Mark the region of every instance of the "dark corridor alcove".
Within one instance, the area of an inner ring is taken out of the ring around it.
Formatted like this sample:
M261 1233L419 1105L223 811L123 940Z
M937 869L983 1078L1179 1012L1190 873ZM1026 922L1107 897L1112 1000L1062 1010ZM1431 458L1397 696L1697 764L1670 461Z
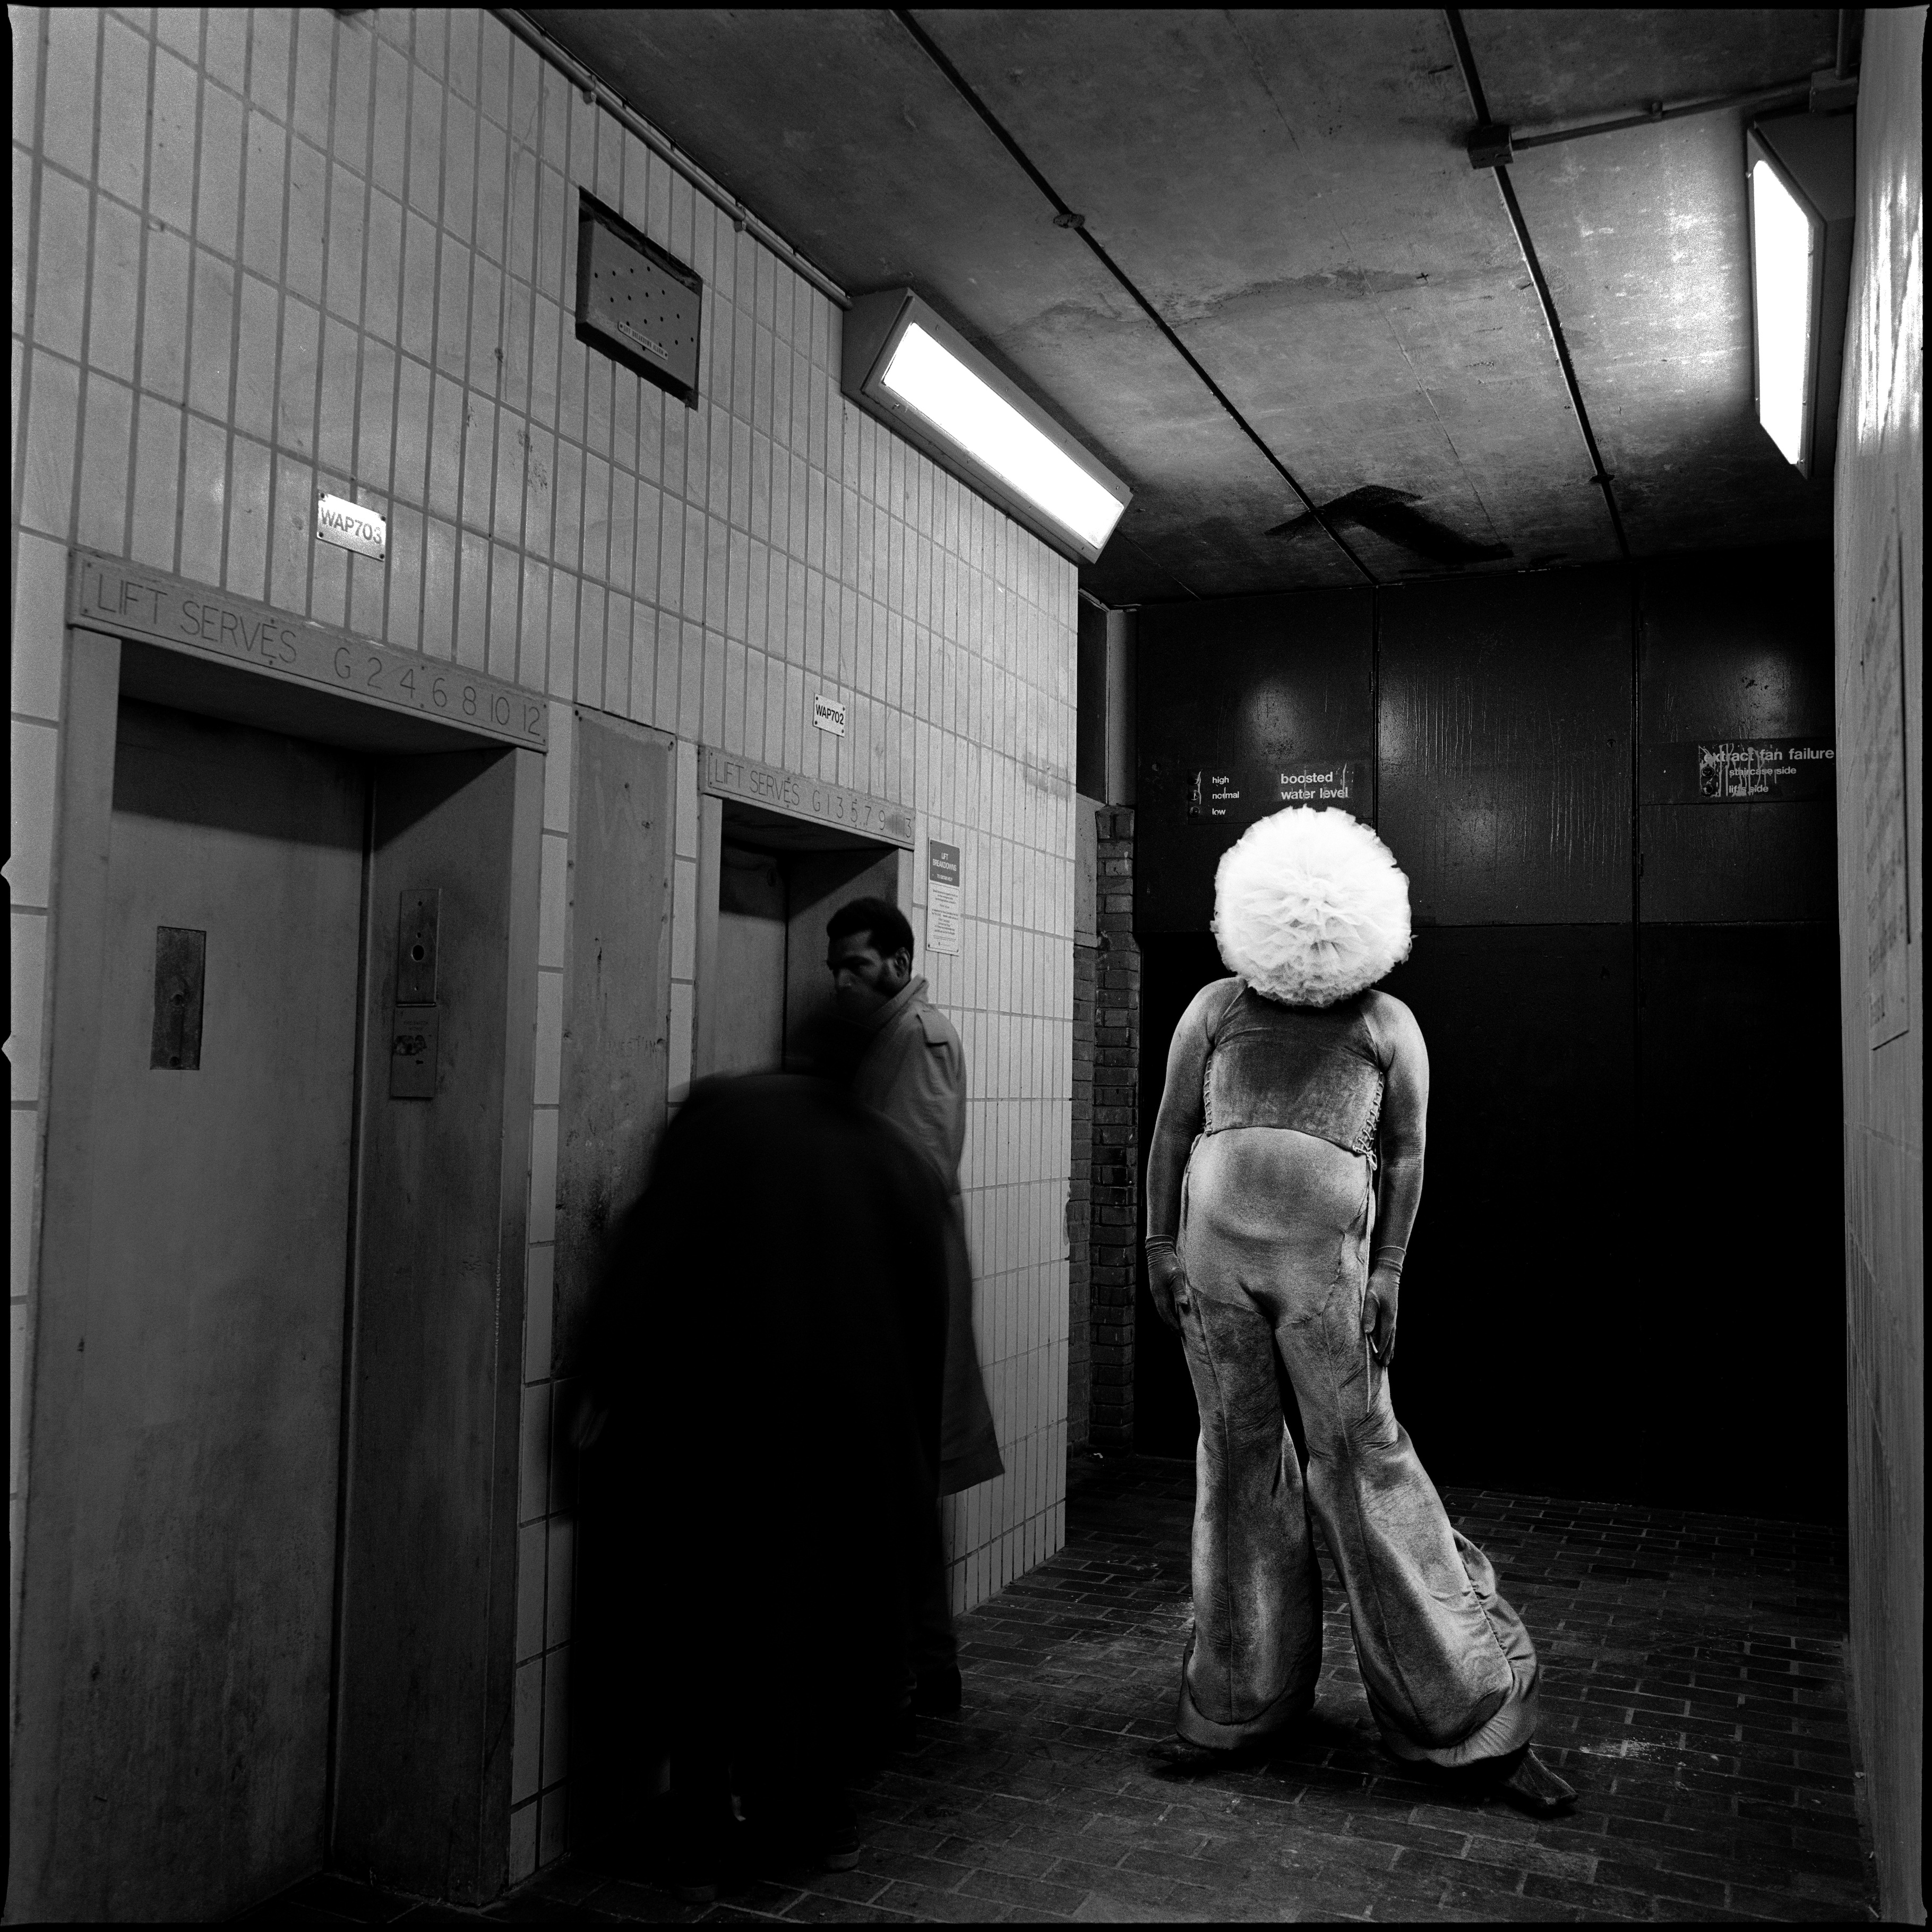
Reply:
M1829 1522L1844 1513L1840 1101L1830 783L1796 800L1708 802L1682 788L1685 746L1830 737L1828 576L1820 558L1740 555L1647 567L1634 598L1622 572L1591 570L1424 586L1370 598L1299 597L1142 614L1142 789L1136 865L1142 963L1143 1160L1173 1027L1196 988L1225 971L1206 926L1215 861L1243 827L1186 818L1172 776L1209 757L1247 770L1268 763L1256 730L1317 719L1298 757L1348 737L1374 746L1371 797L1411 882L1418 924L1413 956L1386 983L1417 1012L1432 1061L1427 1184L1404 1282L1397 1410L1438 1480ZM1197 1420L1178 1339L1155 1318L1142 1286L1136 1321L1136 1444L1150 1454L1191 1454Z

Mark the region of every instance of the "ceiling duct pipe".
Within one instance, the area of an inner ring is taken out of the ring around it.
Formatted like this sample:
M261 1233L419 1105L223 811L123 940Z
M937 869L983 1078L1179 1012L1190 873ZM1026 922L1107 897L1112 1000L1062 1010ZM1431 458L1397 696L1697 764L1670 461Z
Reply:
M1571 128L1519 133L1506 123L1484 122L1466 136L1465 144L1473 169L1480 170L1509 164L1520 152L1728 109L1753 110L1806 101L1815 107L1842 104L1821 101L1820 92L1836 84L1836 76L1823 74L1743 93L1668 105L1660 100L1648 103L1641 112Z

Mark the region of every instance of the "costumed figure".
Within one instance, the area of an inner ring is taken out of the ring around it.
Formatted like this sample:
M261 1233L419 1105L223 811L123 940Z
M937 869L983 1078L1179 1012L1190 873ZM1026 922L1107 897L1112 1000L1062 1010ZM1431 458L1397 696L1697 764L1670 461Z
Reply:
M1181 1334L1201 1418L1191 1566L1195 1629L1183 1668L1177 1725L1183 1755L1252 1751L1312 1708L1320 1660L1322 1600L1309 1517L1311 1508L1342 1574L1367 1701L1388 1748L1397 1757L1490 1779L1519 1808L1547 1816L1574 1802L1574 1792L1528 1750L1536 1723L1538 1666L1532 1642L1482 1552L1455 1529L1393 1408L1389 1387L1402 1267L1422 1190L1429 1062L1419 1026L1403 1003L1374 987L1411 950L1407 880L1376 834L1342 812L1292 808L1252 826L1220 863L1214 932L1232 974L1198 993L1175 1031L1148 1166L1147 1262L1156 1310ZM1306 1480L1285 1421L1274 1370L1277 1350L1299 1406L1309 1450Z

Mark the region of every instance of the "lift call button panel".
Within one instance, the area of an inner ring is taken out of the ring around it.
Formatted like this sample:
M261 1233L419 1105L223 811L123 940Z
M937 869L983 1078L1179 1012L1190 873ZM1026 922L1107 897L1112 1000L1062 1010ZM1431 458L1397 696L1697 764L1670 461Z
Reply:
M432 1100L436 1096L440 1011L436 1004L437 944L440 890L421 888L406 890L400 897L388 1093L392 1099Z

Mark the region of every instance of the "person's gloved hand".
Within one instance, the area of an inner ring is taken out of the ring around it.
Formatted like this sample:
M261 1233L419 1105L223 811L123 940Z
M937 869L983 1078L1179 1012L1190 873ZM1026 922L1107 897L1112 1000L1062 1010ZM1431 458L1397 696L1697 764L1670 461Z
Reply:
M1179 1329L1180 1315L1186 1311L1188 1287L1185 1271L1173 1246L1163 1244L1147 1248L1147 1262L1150 1293L1157 1314L1168 1327Z
M1376 1361L1386 1370L1392 1364L1396 1340L1400 1275L1400 1270L1372 1268L1365 1292L1361 1320L1361 1333L1371 1338L1370 1344Z

